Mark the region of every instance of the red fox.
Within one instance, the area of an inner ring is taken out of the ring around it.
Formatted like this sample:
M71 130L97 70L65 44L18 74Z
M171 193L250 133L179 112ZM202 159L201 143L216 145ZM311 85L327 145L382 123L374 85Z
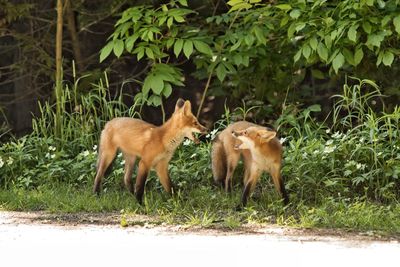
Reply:
M213 176L216 183L222 183L226 191L230 191L232 187L232 176L242 154L245 169L243 178L244 188L241 199L241 206L246 206L249 195L253 192L257 182L263 171L267 171L272 177L276 189L281 195L286 206L289 201L281 174L282 156L282 145L276 137L276 132L264 127L245 121L240 121L230 125L219 134L215 140L212 147L212 166Z
M175 150L183 142L184 136L198 143L198 141L192 133L206 133L206 128L199 123L196 117L192 114L190 102L179 99L176 103L175 110L170 119L161 126L157 126L138 119L128 118L115 118L108 122L101 133L97 166L97 172L94 183L93 192L99 194L101 182L105 172L115 157L118 148L122 151L125 161L125 167L124 182L129 191L134 194L138 202L141 204L143 196L146 178L151 168L154 167L162 185L166 192L171 193L171 182L168 173L168 164ZM131 180L132 174L135 162L137 156L139 156L138 172L134 189Z

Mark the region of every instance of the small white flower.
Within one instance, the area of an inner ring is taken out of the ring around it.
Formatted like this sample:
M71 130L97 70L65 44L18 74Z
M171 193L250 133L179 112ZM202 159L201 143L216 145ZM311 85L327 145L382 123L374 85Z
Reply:
M190 158L192 158L196 157L197 154L195 153L191 155Z
M45 155L45 158L50 158L50 153L47 152Z
M49 151L54 151L57 149L55 147L50 145L48 148Z
M9 157L7 161L7 165L9 165L13 164L14 161L13 158Z
M0 156L0 169L4 164L4 162Z
M53 154L49 157L52 159L56 158L55 157L55 154Z
M327 141L326 144L328 146L332 144L333 142L333 140L331 139Z
M191 140L189 139L185 139L183 143L184 146L189 146L191 144Z
M118 153L117 157L120 158L122 157L122 153L120 153L122 152Z
M122 160L120 164L123 165L125 164L125 160Z
M279 140L282 145L287 139L286 137L285 137L283 138L282 138Z
M325 131L327 134L331 132L331 130L329 128Z
M215 62L217 58L216 54L215 56L214 54L211 59L211 62Z
M302 155L303 159L306 159L308 155L305 151Z
M324 153L332 153L336 148L336 146L326 146L324 149Z
M336 132L330 137L337 139L341 138L342 134L343 133Z
M94 145L93 148L94 151L98 150L97 149L97 145Z
M82 154L81 152L82 156L86 157L91 153L87 150L83 151Z

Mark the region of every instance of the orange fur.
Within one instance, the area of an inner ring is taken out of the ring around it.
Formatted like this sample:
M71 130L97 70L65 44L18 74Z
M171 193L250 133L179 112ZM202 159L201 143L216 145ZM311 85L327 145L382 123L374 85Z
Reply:
M125 169L124 180L125 184L130 191L135 194L137 199L141 204L146 179L151 168L155 169L163 187L168 193L171 193L171 184L168 172L168 164L175 150L182 142L185 137L195 141L199 141L193 136L192 132L204 133L207 129L200 124L191 111L191 102L180 99L176 103L175 110L170 119L161 126L157 126L138 119L128 118L116 118L108 122L105 126L100 138L98 164L93 190L95 193L99 193L102 178L106 170L113 160L118 149L122 151L125 161ZM131 178L136 157L140 157L135 187L132 186Z
M242 196L242 206L246 205L249 195L253 192L257 182L263 171L268 172L272 177L276 189L283 197L285 204L289 201L284 186L281 174L282 156L282 146L276 136L276 132L255 124L244 121L240 121L230 125L218 135L213 145L212 152L212 167L214 180L219 183L223 183L226 191L230 190L232 186L232 176L242 154L245 172L243 178L244 188Z

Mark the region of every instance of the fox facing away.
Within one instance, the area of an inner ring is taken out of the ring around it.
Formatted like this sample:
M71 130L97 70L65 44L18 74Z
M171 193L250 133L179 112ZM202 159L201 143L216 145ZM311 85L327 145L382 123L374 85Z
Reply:
M243 178L244 188L241 199L241 205L245 207L250 194L253 192L257 182L263 171L268 172L272 177L276 189L281 195L286 205L289 201L288 196L286 193L283 180L281 175L282 155L282 145L276 137L276 132L264 127L245 121L240 121L230 125L219 134L215 140L212 147L212 169L215 182L223 185L226 191L230 191L232 187L232 177L241 155L242 155L244 166L244 176Z
M185 137L197 142L198 141L193 135L193 133L204 133L207 129L200 124L194 115L192 114L190 102L179 99L176 103L175 110L170 119L161 126L157 126L138 119L121 117L113 119L106 124L101 134L99 148L97 167L97 172L94 183L93 191L98 194L100 191L101 182L106 170L112 162L118 149L122 151L125 162L125 167L124 182L129 191L134 194L139 203L142 203L145 184L150 169L154 168L164 189L171 194L171 183L168 171L168 164L175 150L182 142ZM134 188L131 179L136 157L140 157L136 182Z

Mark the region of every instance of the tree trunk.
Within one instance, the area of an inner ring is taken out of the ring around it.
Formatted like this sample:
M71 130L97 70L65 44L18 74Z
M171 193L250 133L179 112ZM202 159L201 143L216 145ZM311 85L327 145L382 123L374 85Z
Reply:
M62 94L62 47L63 25L63 9L62 0L57 0L57 20L56 43L56 84L55 88L56 98L56 107L55 130L54 128L56 137L62 138L61 133L62 135L62 119L61 108L62 102L61 104Z
M57 21L56 42L56 86L61 83L62 75L62 46L63 26L63 9L62 0L57 0Z
M79 71L82 71L83 69L82 57L81 52L80 45L77 33L74 14L71 1L70 0L66 0L66 11L67 25L68 29L71 39L73 52L75 61Z

